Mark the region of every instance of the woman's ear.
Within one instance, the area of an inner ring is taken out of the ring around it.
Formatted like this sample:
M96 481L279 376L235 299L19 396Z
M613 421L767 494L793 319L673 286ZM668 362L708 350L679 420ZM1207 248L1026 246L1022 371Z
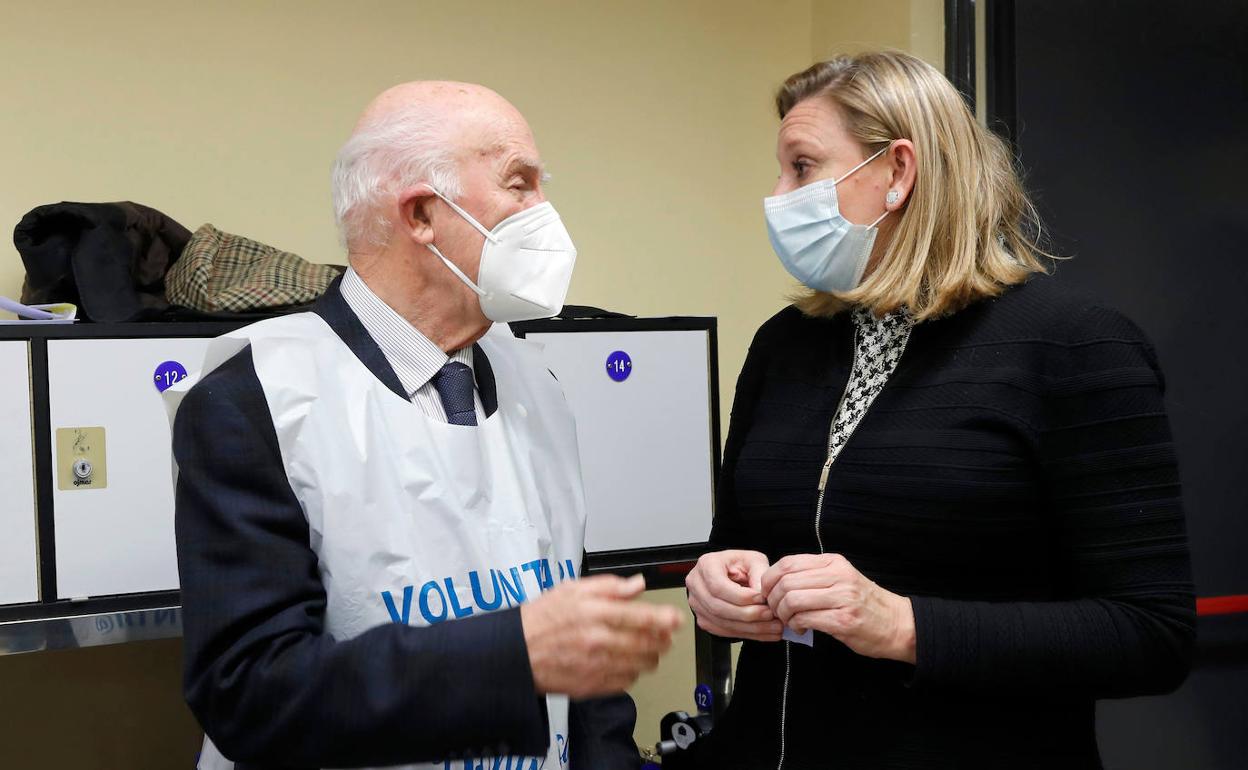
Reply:
M397 215L396 220L399 224L399 229L419 245L428 245L434 241L434 231L430 209L436 201L436 194L426 185L418 185L402 191L396 196Z
M894 141L885 157L889 165L889 185L885 200L885 208L891 212L899 210L905 206L913 189L917 172L917 161L913 143L907 139L900 139Z

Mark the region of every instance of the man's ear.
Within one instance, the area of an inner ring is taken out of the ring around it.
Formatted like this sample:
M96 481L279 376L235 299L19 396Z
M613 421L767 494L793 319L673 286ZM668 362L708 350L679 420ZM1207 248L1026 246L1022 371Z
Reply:
M396 221L400 230L418 244L427 245L433 242L435 236L432 221L432 209L439 199L429 186L422 184L400 191L396 198Z

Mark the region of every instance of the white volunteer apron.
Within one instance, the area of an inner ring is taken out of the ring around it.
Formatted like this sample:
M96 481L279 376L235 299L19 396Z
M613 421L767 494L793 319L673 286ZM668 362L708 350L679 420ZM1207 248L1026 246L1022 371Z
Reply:
M576 575L583 547L585 507L573 418L559 387L542 361L538 344L514 338L505 325L495 325L480 342L497 379L498 410L476 427L450 425L425 416L420 408L386 388L317 314L304 313L256 323L212 342L201 373L166 391L172 413L189 387L248 343L273 421L290 484L306 515L327 596L326 631L340 641L387 622L424 626L514 606ZM404 770L503 770L561 770L568 759L567 698L549 695L550 747L546 757L463 760L404 766ZM200 770L228 770L233 767L206 739ZM428 703L430 710L439 708L435 695Z

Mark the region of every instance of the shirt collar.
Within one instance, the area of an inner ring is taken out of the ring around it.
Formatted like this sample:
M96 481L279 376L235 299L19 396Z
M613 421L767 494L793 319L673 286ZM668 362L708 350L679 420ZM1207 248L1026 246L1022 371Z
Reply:
M878 327L890 331L913 325L909 312L904 308L900 308L889 313L882 317L876 317L872 311L865 307L859 306L852 311L852 318L857 327Z
M340 288L343 298L381 350L410 397L427 384L446 363L453 361L463 363L471 368L473 364L472 348L467 347L448 355L376 295L350 266L344 274Z

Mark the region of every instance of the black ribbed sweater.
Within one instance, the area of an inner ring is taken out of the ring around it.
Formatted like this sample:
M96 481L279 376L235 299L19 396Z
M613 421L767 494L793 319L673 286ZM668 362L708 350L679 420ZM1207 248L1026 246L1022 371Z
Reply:
M917 666L866 659L819 633L814 647L745 642L730 708L703 747L713 768L777 768L784 734L784 770L839 768L1100 767L1094 732L1094 699L1169 691L1186 675L1194 633L1194 601L1175 454L1163 403L1163 382L1153 350L1137 326L1115 311L1065 293L1051 278L1042 277L944 319L917 325L894 373L839 456L829 477L821 525L823 543L885 588L912 598L916 618ZM788 307L763 325L753 341L737 386L712 539L717 547L761 550L771 558L819 551L814 532L817 486L832 421L851 369L855 331L848 315L813 320Z

